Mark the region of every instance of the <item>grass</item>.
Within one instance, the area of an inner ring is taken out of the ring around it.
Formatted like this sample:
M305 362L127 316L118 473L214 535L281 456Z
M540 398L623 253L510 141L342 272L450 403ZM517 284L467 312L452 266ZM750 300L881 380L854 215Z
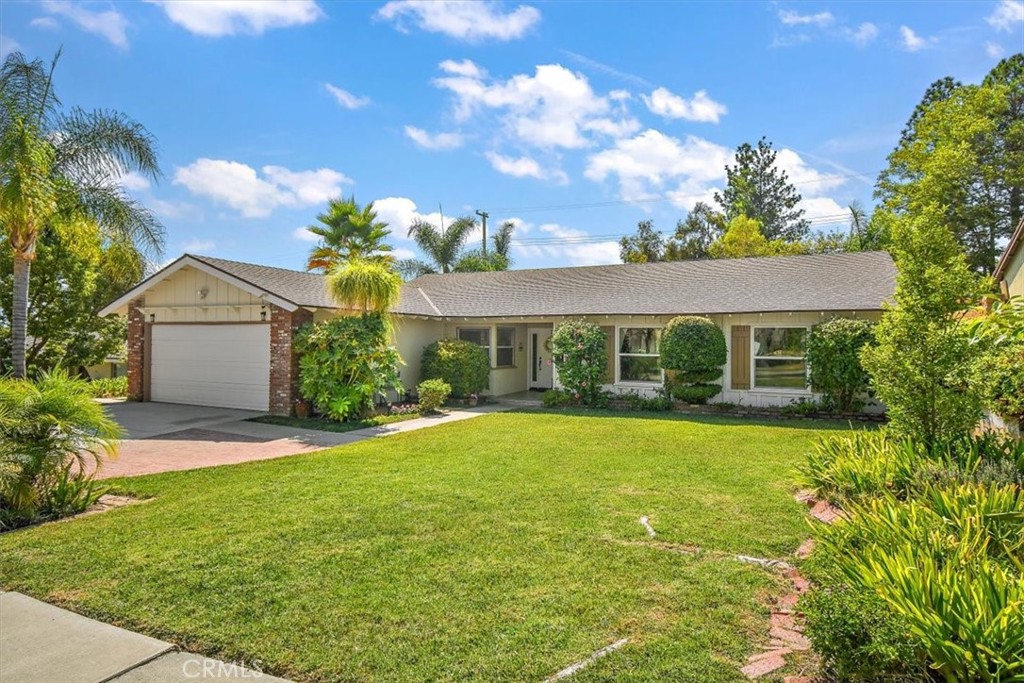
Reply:
M361 420L342 422L318 418L305 418L285 416L265 415L246 419L249 421L267 424L322 431L328 432L343 433L365 428L397 423L422 417L421 413L405 413L401 414L377 416Z
M224 659L262 662L265 671L303 681L538 681L623 636L630 644L573 677L573 682L660 680L741 681L744 659L768 638L768 604L785 588L772 572L709 552L696 557L666 551L650 544L637 518L647 514L663 542L697 544L706 550L774 557L789 556L807 534L801 508L789 493L792 470L812 442L834 423L761 424L726 417L520 413L501 413L317 453L274 460L115 481L120 492L156 499L146 504L0 535L0 585Z

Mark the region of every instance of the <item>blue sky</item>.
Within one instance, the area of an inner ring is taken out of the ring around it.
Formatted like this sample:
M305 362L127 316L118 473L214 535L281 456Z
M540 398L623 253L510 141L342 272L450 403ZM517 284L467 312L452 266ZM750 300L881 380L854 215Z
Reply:
M158 138L164 177L156 184L125 177L125 185L159 215L167 230L167 259L187 251L299 269L311 244L302 230L333 195L354 193L360 203L375 200L402 257L412 253L404 229L417 214L436 221L439 205L448 217L480 209L490 211L490 223L516 219L515 267L616 262L615 236L630 233L646 217L668 232L695 201L712 195L737 144L768 136L802 195L816 229L832 228L853 199L871 206L871 186L902 126L928 84L946 74L975 83L1002 57L1024 49L1024 2L1017 0L962 2L523 3L476 2L158 2L0 3L0 50L47 58L64 45L55 85L65 105L120 109L143 123Z

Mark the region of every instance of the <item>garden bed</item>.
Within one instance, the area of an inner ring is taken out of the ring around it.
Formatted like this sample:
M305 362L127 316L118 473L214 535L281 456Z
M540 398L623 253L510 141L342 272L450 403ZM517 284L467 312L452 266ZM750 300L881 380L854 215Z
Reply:
M265 424L337 433L342 433L416 419L423 416L420 412L401 412L384 415L380 415L360 420L341 422L319 417L303 417L266 415L250 418L247 421Z
M671 402L671 411L685 414L704 415L718 415L759 419L760 418L786 420L833 420L872 423L885 423L887 418L883 413L852 413L821 411L796 411L788 407L759 407L728 404L690 404L675 401ZM644 408L637 408L633 401L626 400L610 399L609 408L620 411L637 410L644 410Z

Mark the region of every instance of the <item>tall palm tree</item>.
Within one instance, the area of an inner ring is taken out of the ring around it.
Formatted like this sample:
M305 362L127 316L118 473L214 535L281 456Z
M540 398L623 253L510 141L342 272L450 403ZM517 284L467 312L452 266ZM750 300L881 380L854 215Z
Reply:
M512 221L504 221L501 225L496 233L492 237L494 248L494 252L510 262L509 252L515 225Z
M341 307L358 309L364 313L386 313L397 301L402 284L402 279L389 263L362 257L355 257L343 261L330 272L327 279L328 292Z
M360 208L353 197L330 200L327 211L317 216L318 225L307 226L307 230L321 238L317 246L312 249L307 262L307 270L328 272L344 261L355 258L365 258L391 262L394 258L389 254L391 247L385 241L390 232L386 223L378 221L372 202Z
M452 272L459 260L461 253L470 233L477 225L471 217L462 217L455 220L446 228L442 224L440 228L426 221L418 219L409 228L408 234L429 260L425 261L414 259L403 260L399 265L400 272L407 277L414 277L419 275L439 272L444 273Z
M86 111L76 108L63 112L52 86L53 73L60 56L59 50L48 67L39 60L27 61L19 51L7 55L0 70L0 229L13 249L14 290L11 327L13 372L16 377L26 377L26 334L30 272L40 231L47 227L58 230L87 221L109 239L129 242L157 256L163 250L163 228L151 213L124 192L121 178L133 171L155 180L159 177L154 139L143 126L119 112L102 110Z

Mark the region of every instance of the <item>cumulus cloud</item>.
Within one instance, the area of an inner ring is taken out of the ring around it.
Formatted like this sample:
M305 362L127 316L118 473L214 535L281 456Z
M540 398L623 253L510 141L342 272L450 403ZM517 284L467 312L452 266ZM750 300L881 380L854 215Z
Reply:
M901 25L899 29L901 39L901 43L904 49L909 52L914 52L919 51L929 46L929 42L933 42L935 39L927 39L918 35L913 29L905 25Z
M307 227L298 227L292 233L293 237L301 241L316 243L321 238L317 235L309 231Z
M485 155L494 169L503 174L518 178L529 177L542 180L553 179L561 183L568 183L568 176L562 171L557 169L551 170L544 169L539 162L529 156L513 157L505 156L489 150Z
M176 168L173 183L187 188L192 193L231 207L246 217L264 217L280 207L302 207L322 203L341 194L343 185L353 182L340 172L327 168L305 171L292 171L284 167L268 165L261 168L262 174L246 164L234 161L201 158L189 165Z
M831 13L827 11L811 14L802 14L793 10L780 10L779 14L779 18L782 24L788 26L802 26L811 25L821 27L831 25L834 21L834 17Z
M727 113L727 107L711 99L705 90L698 90L690 101L675 94L663 87L659 87L649 95L642 95L643 100L651 112L670 119L684 119L696 122L703 122L718 123L721 117Z
M409 125L404 127L405 135L420 147L425 149L434 150L448 150L457 148L462 146L463 142L463 138L459 133L449 132L441 132L433 134L429 133L423 129Z
M68 0L45 0L41 5L44 11L61 17L68 20L82 30L102 37L118 48L127 49L129 42L127 36L128 20L116 10L110 9L99 11L93 11L81 3L75 3Z
M542 239L546 238L556 240L556 243L522 243L513 238L512 250L515 255L537 260L555 260L559 262L567 262L571 265L600 265L620 263L618 241L610 240L595 241L587 232L553 223L548 223L537 227L538 238ZM515 234L526 232L530 225L519 222Z
M346 90L329 83L325 83L324 88L336 101L341 106L350 110L354 110L365 106L370 103L370 99L366 97L357 96Z
M860 47L863 47L874 40L879 34L879 30L877 26L870 22L864 22L855 29L849 28L844 28L843 34L846 38Z
M1018 0L1001 0L993 12L985 19L989 24L998 31L1012 32L1019 25L1024 23L1024 1Z
M322 19L325 15L314 0L204 0L200 1L186 0L149 0L161 8L172 22L197 35L217 37L239 34L259 35L270 29L309 24Z
M540 11L531 6L521 5L508 12L503 11L501 3L488 0L392 0L378 10L376 18L393 22L400 31L407 32L410 24L429 32L440 33L462 41L476 43L488 40L507 41L523 37L540 19Z
M128 172L120 177L120 183L126 190L137 191L147 190L150 186L150 181L145 177L135 172Z
M476 79L481 79L485 77L487 73L483 68L468 59L464 59L460 61L450 60L443 60L439 65L439 68L446 73L459 76L463 76Z
M196 253L209 252L216 248L215 242L198 238L192 238L181 245L182 251L188 253Z

